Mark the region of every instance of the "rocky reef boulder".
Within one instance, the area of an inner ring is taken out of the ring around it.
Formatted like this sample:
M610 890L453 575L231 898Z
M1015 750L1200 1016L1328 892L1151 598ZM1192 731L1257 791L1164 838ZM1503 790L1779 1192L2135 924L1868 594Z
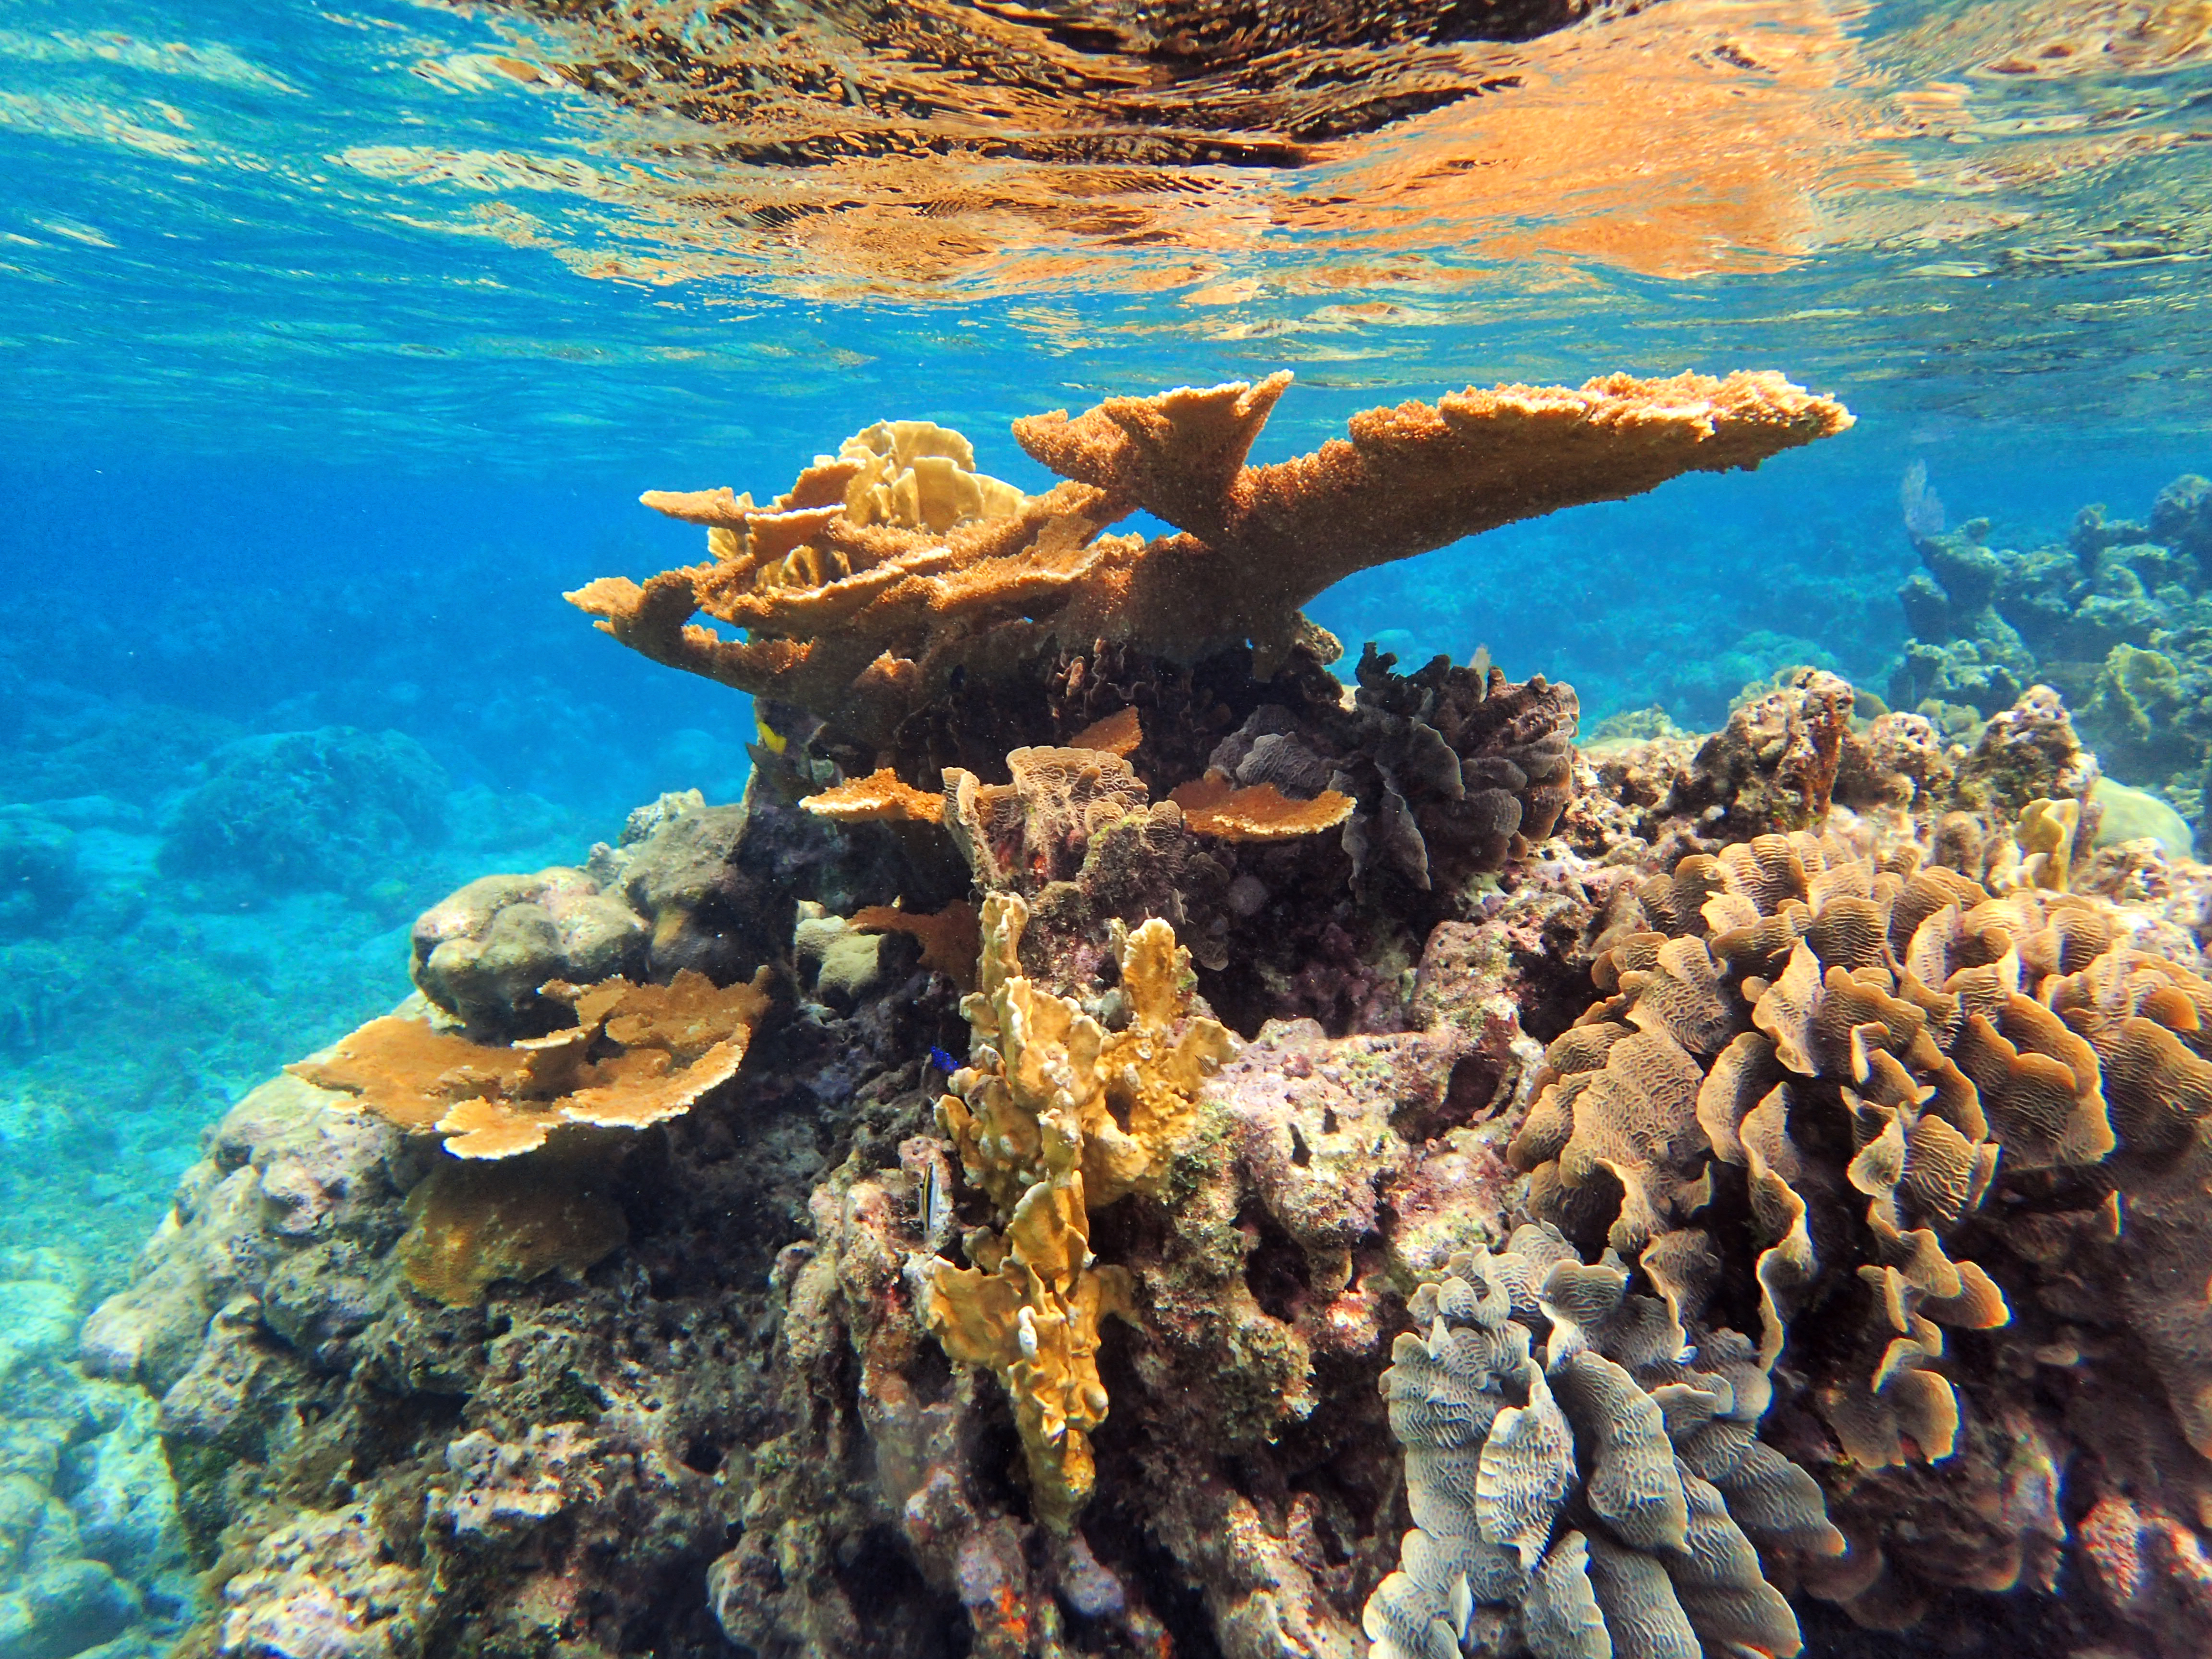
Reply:
M68 1253L53 1248L0 1250L0 1385L10 1404L0 1430L0 1651L13 1659L67 1659L97 1650L103 1656L150 1652L175 1633L192 1599L173 1483L163 1455L154 1402L134 1387L88 1376L70 1362L87 1287L82 1268Z
M70 910L82 892L75 834L31 806L0 806L0 940L47 931Z

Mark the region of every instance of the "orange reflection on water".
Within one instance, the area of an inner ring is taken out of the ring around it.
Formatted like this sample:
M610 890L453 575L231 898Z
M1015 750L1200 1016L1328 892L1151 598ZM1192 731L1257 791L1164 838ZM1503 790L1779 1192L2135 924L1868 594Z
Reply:
M1330 173L1328 194L1297 192L1284 203L1283 222L1362 248L1455 246L1484 259L1600 264L1666 278L1778 269L1823 243L1826 204L1841 195L1904 184L1911 174L1892 146L1850 27L1865 8L1818 0L1674 0L1603 30L1573 30L1518 49L1512 91L1460 103L1351 153Z
M1139 21L1161 10L1113 0L904 0L887 9L855 0L797 0L679 15L652 0L491 0L496 9L528 17L536 57L483 58L491 69L592 112L596 166L575 188L598 218L563 228L509 210L498 233L566 246L561 258L588 274L655 283L733 275L822 297L1175 291L1208 311L1264 309L1274 295L1384 289L1454 290L1507 267L1519 292L1582 286L1621 270L1664 279L1780 270L1828 249L1966 239L2020 222L2027 210L1993 199L2179 142L2146 131L2081 131L2125 80L2212 60L2212 0L1967 0L1878 36L1871 0L1510 0L1583 21L1521 40L1443 40L1419 0L1365 23L1352 0L1182 12L1243 18L1239 28L1195 44L1146 34ZM2054 81L2086 112L2076 118L2021 106ZM1965 148L2002 137L2004 155Z
M1620 0L1558 32L1515 42L1352 36L1353 13L1317 5L1301 14L1314 36L1218 42L1186 62L1127 32L1071 46L1070 16L1141 16L1115 5L978 9L921 0L872 38L836 0L786 9L799 25L771 39L717 15L718 33L675 33L653 6L520 0L564 51L560 63L497 60L502 75L575 89L611 110L605 144L665 162L664 182L632 181L632 205L662 249L595 267L649 280L753 270L802 293L990 293L1100 285L1122 291L1193 287L1204 304L1253 297L1256 262L1276 289L1453 283L1493 260L1602 264L1665 277L1778 267L1819 244L1823 197L1893 179L1850 30L1863 7L1830 0Z

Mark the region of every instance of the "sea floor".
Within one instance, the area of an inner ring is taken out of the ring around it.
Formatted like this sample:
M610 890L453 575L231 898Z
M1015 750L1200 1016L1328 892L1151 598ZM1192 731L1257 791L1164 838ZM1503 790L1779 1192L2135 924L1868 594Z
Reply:
M0 780L0 1653L10 1659L136 1659L165 1651L197 1595L153 1401L137 1387L86 1376L75 1362L84 1316L125 1282L211 1125L259 1081L408 995L409 924L427 905L479 874L576 860L588 849L598 817L522 790L457 786L417 743L396 732L252 731L245 722L45 684L26 701Z

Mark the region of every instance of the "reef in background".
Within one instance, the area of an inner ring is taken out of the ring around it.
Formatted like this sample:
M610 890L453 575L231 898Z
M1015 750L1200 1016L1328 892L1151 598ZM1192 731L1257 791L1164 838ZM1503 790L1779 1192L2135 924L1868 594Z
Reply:
M0 1244L45 1244L63 1224L89 1270L116 1273L161 1207L157 1196L190 1160L191 1136L276 1065L389 1003L392 954L414 912L459 878L573 842L582 820L544 799L454 787L438 763L404 733L335 727L245 737L224 722L192 723L173 710L78 709L66 720L40 707L37 761L9 770L9 791L23 798L0 805Z
M2110 519L2102 506L2083 507L2065 541L2023 551L1988 546L1989 520L1973 518L1948 531L1922 489L1910 493L1907 532L1925 568L1899 592L1911 635L1889 684L1891 702L1954 726L1990 716L2039 682L2060 690L2109 775L2156 794L2202 836L2212 746L2212 483L2187 474L2160 491L2145 521ZM2129 801L2141 832L2173 837L2176 825L2152 805Z
M1158 548L1055 540L936 433L887 427L774 510L710 498L718 562L609 599L655 653L766 672L813 708L768 702L744 801L665 796L581 864L472 883L416 922L412 1000L233 1109L127 1288L86 1324L83 1365L156 1398L185 1540L220 1590L184 1654L399 1659L447 1654L1064 1655L1763 1651L2122 1653L2201 1651L2212 1335L2202 1312L2212 988L2200 976L2208 874L2145 839L2106 837L2097 765L2047 687L1956 732L1911 713L1860 719L1848 684L1806 670L1741 704L1718 733L1619 736L1577 753L1572 690L1441 658L1409 673L1370 648L1346 686L1293 614L1173 621L1172 637L1073 638L1013 609L949 607L939 579L988 567L994 592L1042 563L1059 629ZM685 636L701 583L725 579L780 617L890 617L865 660L823 632ZM1249 428L1248 387L1168 400ZM1067 422L1157 434L1158 404ZM1020 548L962 566L958 549L1012 524Z

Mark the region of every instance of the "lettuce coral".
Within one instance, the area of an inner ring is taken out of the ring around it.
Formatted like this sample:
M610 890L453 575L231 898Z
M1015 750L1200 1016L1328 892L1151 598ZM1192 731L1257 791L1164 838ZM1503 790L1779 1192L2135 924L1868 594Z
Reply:
M1479 873L1498 871L1518 850L1552 834L1572 792L1571 768L1579 704L1572 688L1536 677L1515 684L1483 655L1464 665L1439 656L1407 675L1395 672L1396 659L1370 646L1357 665L1355 691L1349 708L1325 705L1297 713L1279 704L1264 704L1212 750L1208 772L1246 787L1275 787L1302 800L1350 795L1342 839L1354 882L1373 887L1384 872L1421 892L1453 885Z
M1813 1480L1755 1437L1773 1390L1752 1345L1729 1331L1686 1334L1676 1306L1628 1291L1629 1273L1609 1260L1589 1267L1554 1229L1524 1225L1502 1253L1462 1252L1410 1300L1415 1330L1400 1336L1381 1382L1394 1435L1406 1449L1407 1494L1413 1522L1399 1565L1367 1602L1364 1621L1376 1659L1443 1659L1463 1651L1561 1656L1759 1654L1789 1659L1803 1649L1795 1614L1763 1570L1759 1551L1832 1555L1843 1548Z
M1914 1580L2005 1588L2023 1571L2025 1517L1939 1559L1884 1556L1881 1472L1966 1456L1966 1487L1981 1489L1988 1419L2012 1410L2000 1374L1953 1366L1955 1338L1980 1333L2027 1365L2078 1363L2082 1337L2051 1340L2051 1316L2078 1321L2098 1295L2165 1389L2176 1428L2201 1451L2212 1452L2212 1326L2198 1292L2212 1249L2203 1199L2212 1081L2212 988L2184 966L2130 945L2109 902L2022 880L2001 894L1937 864L1909 842L1872 858L1838 840L1801 832L1734 844L1640 881L1594 971L1602 998L1547 1048L1534 1105L1511 1146L1532 1214L1618 1252L1689 1311L1741 1274L1755 1287L1765 1361L1787 1355L1852 1480L1838 1520L1864 1546L1851 1572L1820 1583L1873 1622L1911 1621ZM2073 836L2073 814L2045 802L2030 836L2055 857ZM1683 1279L1680 1263L1706 1256L1720 1268Z
M1292 647L1317 639L1297 609L1345 574L1573 503L1634 495L1684 471L1743 468L1850 425L1843 406L1768 374L1594 380L1578 390L1507 386L1354 416L1349 439L1276 466L1249 467L1245 456L1291 378L1285 371L1261 382L1111 399L1078 417L1058 412L1015 422L1022 447L1070 481L1033 498L975 473L967 442L936 428L910 442L879 425L804 471L791 490L764 508L726 490L646 496L647 504L709 529L710 561L636 581L604 577L568 595L620 642L665 663L824 714L875 744L963 673L992 678L1057 637L1068 649L1112 641L1187 661L1249 641L1265 673ZM1139 507L1158 514L1181 533L1151 540L1102 532ZM702 613L745 635L727 640L693 619Z

